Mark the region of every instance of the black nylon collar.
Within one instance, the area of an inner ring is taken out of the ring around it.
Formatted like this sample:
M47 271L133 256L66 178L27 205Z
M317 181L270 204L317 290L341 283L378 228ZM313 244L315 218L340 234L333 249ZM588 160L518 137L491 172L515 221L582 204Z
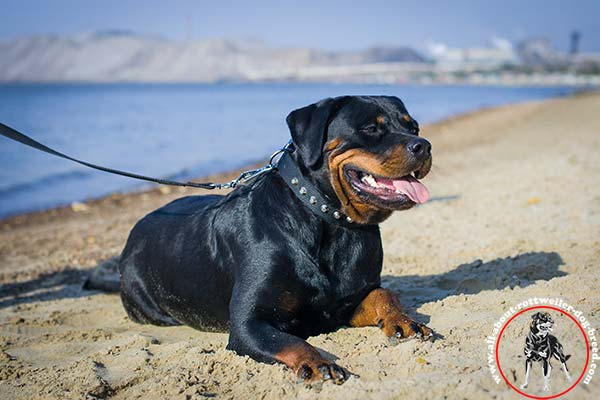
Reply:
M284 151L277 163L277 169L280 175L296 196L311 211L317 216L330 223L350 227L356 227L359 225L340 210L331 205L332 202L316 188L314 184L306 179L288 151Z

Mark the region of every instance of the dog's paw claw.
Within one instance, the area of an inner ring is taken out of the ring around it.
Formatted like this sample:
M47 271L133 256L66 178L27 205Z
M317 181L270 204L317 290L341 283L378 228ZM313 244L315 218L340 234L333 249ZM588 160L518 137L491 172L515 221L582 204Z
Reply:
M323 378L323 380L327 380L332 379L332 377L329 371L329 370L328 366L323 364L318 367L317 368L321 374Z
M430 332L425 335L422 336L421 340L423 341L427 341L434 342L435 340L435 338L433 332Z
M405 342L411 339L410 337L403 337L401 333L397 333L387 339L390 345L395 346L403 342Z
M434 341L434 334L432 330L426 326L418 322L410 320L406 320L394 325L395 333L389 337L389 344L396 345L407 340L415 338L421 341Z
M338 384L342 384L344 382L349 378L350 374L344 369L335 364L331 364L331 369L334 374L334 383Z
M341 367L333 363L323 363L315 366L311 366L307 364L302 365L298 370L297 375L297 383L305 383L309 385L313 388L317 388L321 387L323 382L331 380L334 384L342 384L349 378L351 374Z
M298 372L298 382L308 381L308 380L312 379L313 375L313 371L312 370L307 364L301 366Z

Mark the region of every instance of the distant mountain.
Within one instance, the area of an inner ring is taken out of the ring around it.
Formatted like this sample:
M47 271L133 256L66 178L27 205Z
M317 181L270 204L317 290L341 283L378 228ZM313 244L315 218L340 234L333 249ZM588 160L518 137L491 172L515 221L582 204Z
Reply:
M363 72L362 66L395 63L423 63L428 61L415 50L404 47L377 47L355 52L330 52L307 48L274 48L259 41L218 39L187 41L176 41L158 37L146 36L124 31L108 31L71 37L53 36L36 36L0 41L0 82L197 82L290 80L317 79L331 74Z

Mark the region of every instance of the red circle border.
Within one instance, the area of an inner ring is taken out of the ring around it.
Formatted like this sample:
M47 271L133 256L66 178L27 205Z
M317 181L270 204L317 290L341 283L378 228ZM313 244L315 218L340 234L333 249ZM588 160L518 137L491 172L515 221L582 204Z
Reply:
M581 324L571 315L563 309L551 306L539 305L541 306L534 306L523 309L511 317L504 325L499 333L495 348L495 357L499 372L506 383L514 390L518 393L526 397L534 399L552 399L563 395L572 390L583 378L589 364L590 351L589 350L589 341ZM504 374L500 366L499 358L498 354L499 346L503 333L507 326L518 316L527 311L542 308L551 309L567 316L573 321L582 333L586 346L586 362L581 374L575 383L562 392L551 396L536 396L525 393L510 383Z

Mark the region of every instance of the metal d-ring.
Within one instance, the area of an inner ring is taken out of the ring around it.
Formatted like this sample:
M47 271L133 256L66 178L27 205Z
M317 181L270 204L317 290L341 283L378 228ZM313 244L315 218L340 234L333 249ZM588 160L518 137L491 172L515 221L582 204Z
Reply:
M272 165L270 166L275 167L274 163L273 165L273 161L277 155L287 152L291 153L293 150L293 144L292 140L291 140L287 142L285 146L279 149L272 154L269 159L269 164L267 165Z

